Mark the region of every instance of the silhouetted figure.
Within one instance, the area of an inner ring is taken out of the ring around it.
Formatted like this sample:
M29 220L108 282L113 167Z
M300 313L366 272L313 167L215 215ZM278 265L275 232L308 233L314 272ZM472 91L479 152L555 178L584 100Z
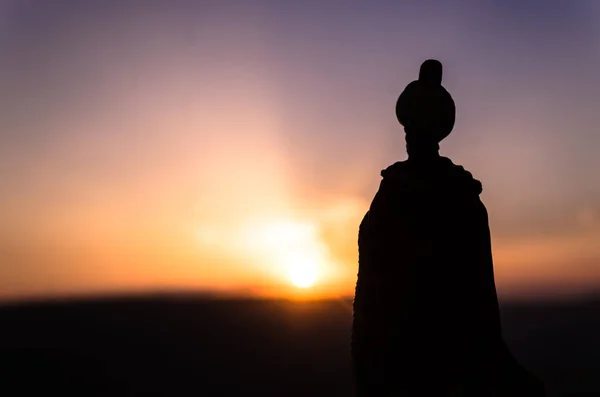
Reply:
M462 167L439 155L439 142L451 133L455 120L455 106L452 97L442 86L442 64L429 59L421 67L419 78L408 85L397 100L396 113L405 130L408 159L391 165L381 173L383 179L376 195L360 226L359 235L359 267L354 304L352 347L358 395L373 397L398 395L415 396L544 396L543 385L515 361L502 340L499 308L495 285L487 211L479 196L482 191L482 184Z

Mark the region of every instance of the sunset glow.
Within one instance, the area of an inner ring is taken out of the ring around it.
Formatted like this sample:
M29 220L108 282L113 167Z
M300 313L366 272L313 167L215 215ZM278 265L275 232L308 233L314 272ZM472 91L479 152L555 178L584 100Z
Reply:
M125 291L186 290L307 297L353 295L356 278L358 226L381 182L380 170L406 157L404 135L393 113L398 94L414 79L423 60L434 57L444 63L444 84L457 104L455 131L441 143L441 153L464 167L483 183L482 199L489 212L498 292L510 294L577 292L600 289L600 134L595 133L600 82L599 1L562 2L560 7L516 6L510 2L469 2L469 6L437 2L434 8L424 0L379 3L281 2L276 7L256 1L207 2L109 0L77 2L59 0L44 2L4 1L0 7L0 199L0 299Z
M309 287L313 285L317 277L317 267L315 263L309 260L307 260L301 257L289 255L291 256L288 260L286 266L288 267L292 283L298 287L305 288Z
M276 221L263 224L253 224L247 230L246 244L263 260L272 266L273 273L288 277L293 285L302 288L311 287L317 280L318 274L328 267L326 246L318 237L316 226L312 224L288 221Z

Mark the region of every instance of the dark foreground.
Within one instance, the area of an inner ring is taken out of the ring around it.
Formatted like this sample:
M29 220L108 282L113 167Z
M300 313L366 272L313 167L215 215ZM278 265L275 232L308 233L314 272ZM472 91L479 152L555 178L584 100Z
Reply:
M349 347L351 319L351 301L294 302L267 300L217 300L191 296L110 299L64 303L52 303L0 308L0 395L155 396L351 396L353 392ZM509 346L522 363L545 381L549 395L600 395L600 299L560 304L507 304L503 306L504 333Z

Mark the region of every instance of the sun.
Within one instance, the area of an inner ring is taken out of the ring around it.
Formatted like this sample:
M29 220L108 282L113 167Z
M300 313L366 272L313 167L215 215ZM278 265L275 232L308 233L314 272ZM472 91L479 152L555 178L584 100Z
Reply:
M320 271L325 262L325 254L323 245L318 236L316 226L312 224L289 221L271 221L253 226L248 232L248 243L256 249L260 249L264 258L275 267L283 272L282 276L287 277L291 284L299 288L308 288L313 286L320 276Z
M300 259L289 262L287 265L290 279L292 284L300 288L307 288L312 286L315 282L317 278L317 265L313 262L307 261Z

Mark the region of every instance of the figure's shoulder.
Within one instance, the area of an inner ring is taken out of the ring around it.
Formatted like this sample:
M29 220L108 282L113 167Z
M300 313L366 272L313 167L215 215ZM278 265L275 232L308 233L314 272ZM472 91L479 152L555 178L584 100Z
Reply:
M481 181L475 178L472 173L463 166L455 163L450 159L445 157L440 157L440 165L441 173L448 184L455 186L458 190L470 193L474 193L477 195L481 194L483 189Z
M399 161L394 163L382 170L380 174L382 178L392 178L400 176L405 173L409 171L410 167L408 161Z
M441 156L434 159L425 161L421 160L413 160L409 159L396 162L381 171L381 176L384 178L393 178L399 176L404 176L408 174L416 174L422 177L429 175L449 173L453 173L457 174L466 172L470 175L464 168L463 166L453 163L451 159Z
M387 181L384 185L390 185L401 186L405 189L421 191L422 190L446 190L458 193L463 193L479 195L482 191L482 186L481 182L473 177L472 173L467 170L461 165L457 165L450 159L446 157L439 157L433 161L424 163L416 162L408 160L396 162L385 169L381 171L382 182Z

